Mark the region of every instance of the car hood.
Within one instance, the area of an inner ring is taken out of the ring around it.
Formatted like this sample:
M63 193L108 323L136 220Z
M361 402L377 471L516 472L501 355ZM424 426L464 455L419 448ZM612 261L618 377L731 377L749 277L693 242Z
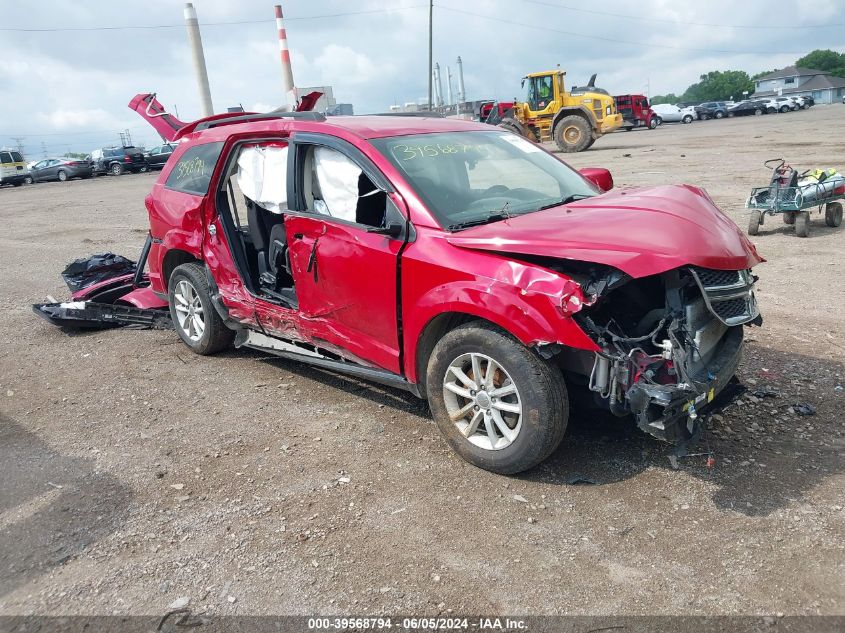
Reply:
M446 241L457 247L505 253L550 257L609 265L636 278L660 273L685 265L724 270L745 269L764 261L736 224L716 207L704 190L690 185L673 185L648 188L628 188L611 191L602 195L450 234Z

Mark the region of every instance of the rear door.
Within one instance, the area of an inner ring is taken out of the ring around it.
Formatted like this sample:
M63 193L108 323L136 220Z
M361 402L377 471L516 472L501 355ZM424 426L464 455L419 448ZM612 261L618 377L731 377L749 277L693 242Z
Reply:
M397 313L397 270L398 256L405 242L406 216L403 203L386 179L360 150L338 139L315 134L296 134L294 138L294 175L285 224L302 331L314 342L337 350L346 357L397 373L401 373ZM390 224L401 225L401 234L393 236L375 232Z

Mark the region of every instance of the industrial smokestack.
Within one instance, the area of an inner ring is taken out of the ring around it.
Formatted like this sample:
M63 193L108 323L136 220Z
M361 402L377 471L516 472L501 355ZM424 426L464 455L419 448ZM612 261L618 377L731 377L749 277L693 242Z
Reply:
M295 110L298 103L298 96L293 79L291 61L283 19L282 7L279 5L275 5L275 16L279 42L280 54L282 69L282 86L285 96L287 105L291 111Z
M458 113L460 113L461 104L462 106L466 101L466 97L462 63L461 57L459 56L457 57L458 79Z
M452 78L451 70L449 66L447 66L447 77L448 99L448 106L454 105L453 104Z
M439 63L435 63L434 68L434 79L436 95L436 106L443 106L443 93L442 80Z
M203 117L212 116L213 110L210 89L197 16L192 3L186 3L184 10L184 16L186 24L189 46L191 50L192 59L199 92Z

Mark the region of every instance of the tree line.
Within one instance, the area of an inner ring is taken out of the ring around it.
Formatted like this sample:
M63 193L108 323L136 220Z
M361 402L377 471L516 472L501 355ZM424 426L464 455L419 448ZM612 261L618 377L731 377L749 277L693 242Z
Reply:
M743 98L743 93L747 91L749 95L755 91L755 80L773 71L764 71L751 76L745 71L730 70L726 71L712 71L700 76L699 81L691 85L680 95L672 93L651 97L651 104L715 101L738 100ZM845 77L845 54L830 50L815 50L794 62L795 66L825 71L839 77Z

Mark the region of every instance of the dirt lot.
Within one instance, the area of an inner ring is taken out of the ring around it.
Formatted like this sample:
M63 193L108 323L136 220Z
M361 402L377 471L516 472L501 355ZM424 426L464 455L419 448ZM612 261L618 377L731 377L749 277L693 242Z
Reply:
M845 614L845 422L845 339L842 325L845 227L830 230L816 214L810 239L799 239L779 221L769 221L754 242L769 261L756 269L765 326L752 331L740 377L751 390L714 421L710 442L717 465L708 471L702 457L690 457L673 470L665 446L639 433L626 420L573 419L565 442L547 463L519 478L500 477L468 466L449 451L430 419L425 405L411 396L248 352L233 352L210 358L195 357L169 331L116 331L68 335L34 317L28 305L48 295L67 296L58 272L75 257L108 250L136 257L147 229L143 200L156 176L147 174L0 189L0 307L4 316L0 331L0 601L0 614L162 614L178 598L189 598L192 610L213 614L409 613L584 614ZM619 186L683 182L704 185L719 205L744 229L748 220L742 204L751 186L768 182L762 160L780 155L803 167L845 166L843 134L836 135L845 106L835 105L798 113L695 123L610 135L583 154L567 157L574 166L608 166ZM808 418L791 412L794 403L811 403L818 413ZM758 399L750 393L766 385L778 390L775 398ZM593 479L596 485L572 485L575 474Z

